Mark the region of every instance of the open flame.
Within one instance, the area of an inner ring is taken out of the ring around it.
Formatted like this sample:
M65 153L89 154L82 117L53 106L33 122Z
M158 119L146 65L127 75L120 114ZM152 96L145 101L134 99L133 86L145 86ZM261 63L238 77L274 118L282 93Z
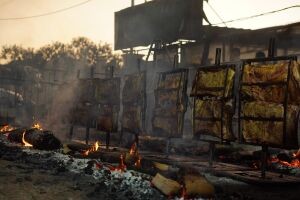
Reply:
M15 128L9 125L7 125L3 126L0 130L0 132L8 132L14 130Z
M141 159L142 159L140 155L138 158L138 159L134 164L134 165L136 168L140 168L141 166Z
M136 168L140 168L141 166L141 160L142 158L139 153L136 143L133 143L129 152L130 157L134 159L135 161L134 165Z
M22 143L23 143L25 147L33 147L33 145L29 143L25 140L25 136L26 132L25 130L23 133L22 139Z
M34 129L43 130L41 125L38 123L34 124L33 124L32 128Z
M100 147L100 142L96 141L92 147L91 147L87 150L83 152L84 157L85 156L88 156L90 152L94 152L98 151L98 150Z
M122 153L120 156L120 161L118 166L116 167L111 166L108 168L112 171L121 171L122 172L126 170L127 168L127 167L124 162L124 157Z
M189 199L188 195L186 191L186 187L183 185L181 185L181 190L180 199Z
M132 157L136 152L137 150L136 146L136 143L132 143L134 144L132 145L130 151L129 152Z
M281 165L290 167L299 168L300 168L300 163L299 159L296 158L291 161L292 162L283 161L276 157L271 157L269 160L269 162L274 163L279 163Z

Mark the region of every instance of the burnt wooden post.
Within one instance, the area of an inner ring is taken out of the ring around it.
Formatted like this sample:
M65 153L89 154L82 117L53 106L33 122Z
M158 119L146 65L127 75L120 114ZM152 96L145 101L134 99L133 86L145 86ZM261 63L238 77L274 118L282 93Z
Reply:
M89 143L90 129L90 123L88 122L86 126L86 136L85 141L88 146Z
M106 133L106 149L109 149L110 143L110 133L108 130Z
M69 130L69 140L71 141L73 137L74 127L74 126L72 123Z
M139 144L139 134L135 134L135 141L136 147L138 150Z
M263 145L262 147L261 160L261 177L264 178L266 177L267 163L268 151L268 147L267 145Z
M171 138L169 137L167 138L166 149L166 157L168 158L170 154L170 150Z
M209 145L209 168L212 169L213 165L214 158L215 148L215 143L214 142L210 142Z
M119 142L119 146L123 145L122 144L123 136L123 129L121 129L120 134Z

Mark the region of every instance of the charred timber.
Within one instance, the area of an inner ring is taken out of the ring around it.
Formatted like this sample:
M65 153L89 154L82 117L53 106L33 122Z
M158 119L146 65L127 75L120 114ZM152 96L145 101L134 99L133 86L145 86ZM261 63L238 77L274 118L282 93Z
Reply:
M24 137L25 141L32 145L34 149L45 150L52 150L59 149L61 146L61 142L55 137L51 131L44 131L36 129L27 129L29 130L23 129L17 129L12 131L11 131L8 136L8 140L12 142L19 143L23 143L22 139L24 133Z

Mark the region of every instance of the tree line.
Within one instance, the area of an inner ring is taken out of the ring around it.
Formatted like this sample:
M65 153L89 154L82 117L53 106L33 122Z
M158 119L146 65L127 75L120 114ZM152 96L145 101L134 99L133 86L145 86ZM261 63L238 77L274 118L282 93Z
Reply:
M6 61L7 63L17 65L26 65L41 69L47 65L47 63L52 63L55 65L58 61L62 59L66 60L70 63L78 62L83 63L87 67L96 66L97 64L104 63L109 65L113 65L117 68L121 66L122 61L121 56L113 53L111 46L106 43L96 43L89 39L84 37L78 37L73 39L70 43L55 42L51 44L48 44L37 49L31 48L26 48L22 46L18 45L8 45L1 47L0 58Z

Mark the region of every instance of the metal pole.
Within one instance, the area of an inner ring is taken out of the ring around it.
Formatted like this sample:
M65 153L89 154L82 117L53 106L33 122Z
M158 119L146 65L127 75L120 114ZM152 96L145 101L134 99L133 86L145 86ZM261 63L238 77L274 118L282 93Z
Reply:
M110 143L110 133L108 130L106 133L106 149L109 149Z
M261 160L262 158L261 162L262 166L261 167L261 177L264 178L266 177L267 163L267 162L268 146L264 145L262 147L262 151Z
M131 0L131 6L132 8L135 4L135 0Z
M73 124L71 124L69 132L69 140L71 141L73 137L74 128Z
M214 157L215 147L215 143L211 142L210 141L209 148L209 168L212 169L213 165Z
M89 140L90 130L90 125L88 121L86 128L86 138L85 138L87 146L89 144Z
M170 148L171 138L169 137L167 138L166 151L166 156L168 159L170 152Z

